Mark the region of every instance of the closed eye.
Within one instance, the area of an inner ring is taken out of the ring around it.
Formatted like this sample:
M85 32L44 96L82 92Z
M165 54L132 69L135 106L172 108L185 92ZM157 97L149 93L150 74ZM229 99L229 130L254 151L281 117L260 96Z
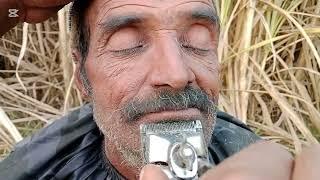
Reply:
M189 45L182 45L182 46L186 51L190 53L190 52L200 56L204 56L208 55L208 54L210 50L211 49L205 49L199 48Z
M136 55L142 51L143 50L145 46L142 44L139 45L131 48L122 49L118 50L110 50L111 53L116 57L127 57Z

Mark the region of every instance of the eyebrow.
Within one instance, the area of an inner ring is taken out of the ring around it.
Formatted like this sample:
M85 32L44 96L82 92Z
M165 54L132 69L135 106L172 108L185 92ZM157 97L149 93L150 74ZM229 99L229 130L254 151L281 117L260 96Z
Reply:
M119 15L115 15L108 18L106 20L99 24L105 33L112 33L122 28L127 27L131 25L139 24L146 20L147 15L140 14L130 13L132 14ZM219 18L218 16L213 9L207 8L198 8L191 11L183 12L182 14L184 18L186 17L195 21L199 20L206 21L215 26L219 29L220 27Z
M220 20L218 16L214 10L213 9L205 8L200 8L193 10L191 13L190 18L194 20L203 20L209 22L209 23L215 25L219 30L220 26Z
M142 23L144 19L142 16L135 14L129 14L127 15L123 15L115 16L111 17L99 24L103 30L103 31L107 33L111 33L120 29L124 27L127 27L131 25Z

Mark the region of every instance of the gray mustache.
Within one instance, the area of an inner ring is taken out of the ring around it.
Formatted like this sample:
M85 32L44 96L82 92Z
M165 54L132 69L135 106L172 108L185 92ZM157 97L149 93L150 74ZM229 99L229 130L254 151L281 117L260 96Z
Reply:
M156 95L150 98L143 100L135 100L135 99L125 104L127 104L121 111L122 118L127 121L132 122L137 120L143 116L149 113L155 113L163 111L172 111L181 110L189 108L197 108L203 113L209 116L216 112L216 102L210 99L210 97L203 91L201 89L195 88L191 86L187 86L184 90L178 92L167 89L159 91Z

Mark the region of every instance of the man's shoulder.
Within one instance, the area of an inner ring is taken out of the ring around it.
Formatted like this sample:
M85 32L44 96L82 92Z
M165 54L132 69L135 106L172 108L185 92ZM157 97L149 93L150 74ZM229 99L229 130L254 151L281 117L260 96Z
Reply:
M209 147L209 151L212 156L213 160L218 163L222 161L226 158L240 151L250 145L262 139L257 135L246 125L236 118L224 112L220 111L217 114L217 119L215 127L211 139L211 143Z
M46 179L56 177L63 177L70 172L81 171L83 174L97 168L102 162L99 161L100 151L100 146L102 137L93 119L92 109L90 105L85 105L80 108L57 120L33 135L25 139L16 145L14 149L7 158L0 163L0 177L6 177L6 179ZM85 171L81 169L85 166L87 166Z

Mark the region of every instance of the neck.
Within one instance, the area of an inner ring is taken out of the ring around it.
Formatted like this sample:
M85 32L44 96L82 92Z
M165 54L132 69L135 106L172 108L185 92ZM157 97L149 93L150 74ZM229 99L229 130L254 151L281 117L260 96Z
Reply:
M125 159L121 156L120 152L116 149L115 145L110 143L108 144L106 139L105 138L103 147L104 149L105 157L108 158L108 159L111 164L121 175L127 179L131 180L135 179L139 179L139 170L130 166L127 164Z

